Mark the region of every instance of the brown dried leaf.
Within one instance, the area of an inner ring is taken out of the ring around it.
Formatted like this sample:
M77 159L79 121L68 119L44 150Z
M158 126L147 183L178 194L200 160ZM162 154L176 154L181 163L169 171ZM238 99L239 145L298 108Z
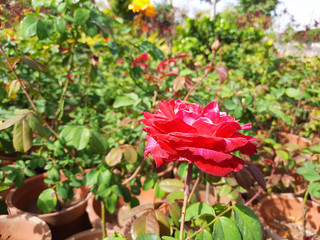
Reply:
M185 76L179 76L176 78L175 79L173 83L173 90L176 92L180 90L184 85L185 83L185 78L186 80Z
M220 78L225 79L226 79L230 76L228 76L228 72L226 66L219 65L215 65L217 66L214 66L215 71L216 71Z

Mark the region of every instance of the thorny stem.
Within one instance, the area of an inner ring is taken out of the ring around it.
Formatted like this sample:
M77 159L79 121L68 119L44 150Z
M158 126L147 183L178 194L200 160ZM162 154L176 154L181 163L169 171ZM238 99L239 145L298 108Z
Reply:
M309 208L307 206L306 208L306 203L309 192L309 191L308 187L307 189L304 196L302 208L303 216L303 238L301 239L306 240L306 212L307 212Z
M186 177L185 185L184 200L181 214L181 218L180 231L179 240L183 240L185 219L185 214L188 200L190 184L192 174L192 170L193 164L191 163L189 163L188 170L187 179Z
M101 201L101 210L102 226L102 239L105 239L107 236L106 228L105 223L106 223L105 218L105 205L104 201Z
M74 38L75 40L71 47L69 62L69 69L68 69L66 81L61 94L59 102L59 106L55 114L56 120L56 125L58 125L58 124L61 119L63 115L65 102L65 96L69 85L70 79L70 77L69 77L73 69L73 65L74 61L73 60L74 56L73 51L74 53L74 47L77 42L78 35L76 30L76 35Z
M207 180L206 182L206 191L205 189L206 196L205 194L206 199L206 203L210 205L209 195L210 193L210 184Z
M25 84L23 82L18 76L15 70L15 69L10 62L10 61L3 49L0 43L0 50L2 54L6 60L7 63L10 70L14 75L16 79L17 80L18 80L21 86L23 91L29 102L35 112L38 112L37 108L31 98L27 90L27 88ZM59 134L52 129L46 121L45 123L46 125L52 134L57 138L59 138Z
M122 185L125 185L126 184L136 177L142 167L142 165L143 165L147 158L148 157L144 157L144 158L141 162L140 164L132 175L127 179L123 182L122 181Z
M196 188L197 188L197 184L198 185L203 173L201 172L200 172L196 180L192 190L190 193L188 200L188 204L190 202L192 197L194 193Z
M205 73L202 77L189 91L183 100L184 101L186 101L190 95L193 90L206 78L211 71L212 70L208 69L205 72ZM209 66L212 66L214 58L215 58L215 52L213 51L211 60Z
M191 239L199 233L206 229L208 227L215 223L219 218L231 209L232 209L234 205L233 206L229 206L229 207L214 218L214 220L213 220L209 223L203 227L202 227L197 231L190 236L185 239L185 240L189 240Z
M28 93L26 85L23 82L18 76L8 57L7 56L2 47L0 43L0 50L2 54L6 60L7 63L10 70L15 76L15 77L19 82L21 86L23 91L27 98L33 109L33 110L37 112L37 109L30 96Z
M296 125L297 113L301 105L301 102L303 97L302 97L305 90L305 86L304 85L301 93L301 96L298 102L297 107L294 113L292 122L292 126L290 130L290 133L293 134L295 125ZM291 134L290 137L291 138ZM290 140L291 143L291 139Z

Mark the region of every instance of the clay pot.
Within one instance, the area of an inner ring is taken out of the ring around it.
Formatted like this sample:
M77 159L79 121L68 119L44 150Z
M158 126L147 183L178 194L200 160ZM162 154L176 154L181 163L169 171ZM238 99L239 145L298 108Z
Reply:
M16 154L8 154L1 152L0 153L0 160L2 161L1 164L1 165L6 166L14 164L16 161Z
M294 224L301 224L302 228L302 221L303 217L302 208L303 199L295 196L289 193L284 193L282 194L274 195L270 195L264 198L259 204L259 214L261 215L261 219L262 225L267 226L267 232L272 239L282 239L276 232L271 229L280 227L281 223L277 222L286 219L293 219L298 222ZM306 229L312 229L319 234L320 232L320 205L315 203L311 201L307 201L306 205L308 209L306 213Z
M65 240L102 240L102 229L97 229L93 228L93 229L86 230L71 236ZM107 236L111 237L112 236L113 236L114 231L111 231L107 230Z
M44 221L37 217L27 214L21 214L19 215L0 215L0 228L1 230L0 239L21 240L29 239L36 240L52 240L51 232L48 226Z
M86 187L81 187L75 190L74 194L76 199L73 205L67 207L61 211L44 214L41 214L40 210L37 207L37 200L40 193L48 187L45 182L44 184L45 174L41 174L25 180L23 187L11 189L6 198L6 202L8 207L8 211L9 215L27 213L40 218L46 222L50 226L54 239L63 239L79 231L90 228L87 217L85 213L87 202L91 195ZM66 179L65 175L60 177L62 181Z

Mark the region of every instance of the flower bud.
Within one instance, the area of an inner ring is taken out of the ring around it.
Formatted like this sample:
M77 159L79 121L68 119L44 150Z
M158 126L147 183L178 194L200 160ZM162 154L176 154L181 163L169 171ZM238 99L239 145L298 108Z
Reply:
M220 45L220 43L218 39L216 40L215 40L211 46L212 51L214 51L218 50L218 49Z

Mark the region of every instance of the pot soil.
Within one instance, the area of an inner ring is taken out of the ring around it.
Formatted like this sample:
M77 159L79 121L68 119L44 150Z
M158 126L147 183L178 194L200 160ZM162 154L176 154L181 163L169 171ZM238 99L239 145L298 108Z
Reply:
M0 240L23 240L27 239L38 240L52 240L51 232L48 226L44 221L37 217L27 214L21 214L19 215L0 215L0 227L1 231L0 236Z
M258 208L258 214L260 217L262 223L265 227L265 231L271 238L275 240L284 239L294 240L295 239L302 239L303 233L303 216L302 207L303 199L290 194L284 193L286 194L271 195L267 196L259 203ZM311 237L320 234L320 205L315 203L311 201L307 201L306 205L307 209L306 216L306 236Z
M27 179L22 187L11 189L6 198L6 202L8 207L8 211L9 215L12 215L26 213L36 216L45 221L50 227L54 239L63 239L75 233L89 228L90 226L87 216L85 212L87 201L92 194L88 194L88 189L85 187L81 187L75 190L74 194L75 196L71 204L64 206L61 211L54 212L45 214L41 214L40 210L37 207L37 200L40 193L48 187L45 182L44 184L45 174L41 174L28 179ZM62 181L66 180L66 177L61 175L61 179Z

